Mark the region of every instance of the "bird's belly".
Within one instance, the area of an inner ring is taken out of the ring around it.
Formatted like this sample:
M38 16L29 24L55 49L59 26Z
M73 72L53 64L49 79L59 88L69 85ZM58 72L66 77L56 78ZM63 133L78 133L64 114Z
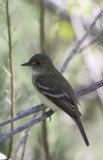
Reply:
M48 107L54 111L57 111L59 108L50 100L44 95L41 93L36 89L38 95L42 103L47 107Z

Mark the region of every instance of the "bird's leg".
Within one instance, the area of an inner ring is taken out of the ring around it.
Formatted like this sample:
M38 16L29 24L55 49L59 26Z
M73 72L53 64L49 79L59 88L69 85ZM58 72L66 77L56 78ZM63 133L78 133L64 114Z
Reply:
M51 109L45 113L43 113L47 115L47 116L50 120L51 122L51 115L55 112Z

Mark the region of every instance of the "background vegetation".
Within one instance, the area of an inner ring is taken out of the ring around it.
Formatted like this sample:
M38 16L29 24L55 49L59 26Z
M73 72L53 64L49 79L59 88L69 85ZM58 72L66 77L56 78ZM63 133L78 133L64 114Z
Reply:
M86 147L78 130L77 127L71 119L66 114L61 111L57 113L53 114L51 122L47 118L47 136L50 155L50 159L57 160L103 160L103 87L101 89L81 97L80 100L81 105L82 121L87 135L90 142L90 146ZM40 26L41 24L40 20L41 14L40 0L9 0L9 11L10 17L13 61L15 89L15 114L41 103L32 85L31 78L31 74L28 68L24 68L19 65L26 62L35 54L41 52L41 46L40 42L41 38ZM54 63L57 69L60 69L70 52L78 41L79 41L103 6L102 0L96 1L68 0L48 1L46 0L44 4L45 9L44 20L45 48L48 55L52 57ZM81 46L83 49L74 56L68 65L63 74L71 84L75 90L85 87L94 82L101 80L103 76L103 17L102 15L91 31L85 42ZM11 93L10 80L10 61L9 57L8 34L8 29L6 11L6 0L0 0L0 122L7 120L11 117L11 101L10 97ZM26 148L24 156L24 160L46 160L42 139L43 139L41 126L41 122L30 129L29 135L26 144ZM25 132L25 130L14 136L13 146L11 158L13 159L18 145ZM9 140L7 140L0 144L0 152L8 156L9 144ZM31 120L32 115L15 122L15 128ZM9 132L10 130L10 125L8 125L0 128L0 137ZM15 159L20 160L24 148L22 144Z

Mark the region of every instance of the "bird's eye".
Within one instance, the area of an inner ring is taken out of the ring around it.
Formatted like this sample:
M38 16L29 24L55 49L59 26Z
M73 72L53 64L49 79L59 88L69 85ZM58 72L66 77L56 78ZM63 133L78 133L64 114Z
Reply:
M37 61L36 66L39 66L40 64L40 62L38 62Z

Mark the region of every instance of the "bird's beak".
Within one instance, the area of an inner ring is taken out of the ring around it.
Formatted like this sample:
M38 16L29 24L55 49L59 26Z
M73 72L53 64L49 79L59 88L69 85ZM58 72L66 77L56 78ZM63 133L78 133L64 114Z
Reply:
M32 66L28 61L27 63L21 64L21 66Z

